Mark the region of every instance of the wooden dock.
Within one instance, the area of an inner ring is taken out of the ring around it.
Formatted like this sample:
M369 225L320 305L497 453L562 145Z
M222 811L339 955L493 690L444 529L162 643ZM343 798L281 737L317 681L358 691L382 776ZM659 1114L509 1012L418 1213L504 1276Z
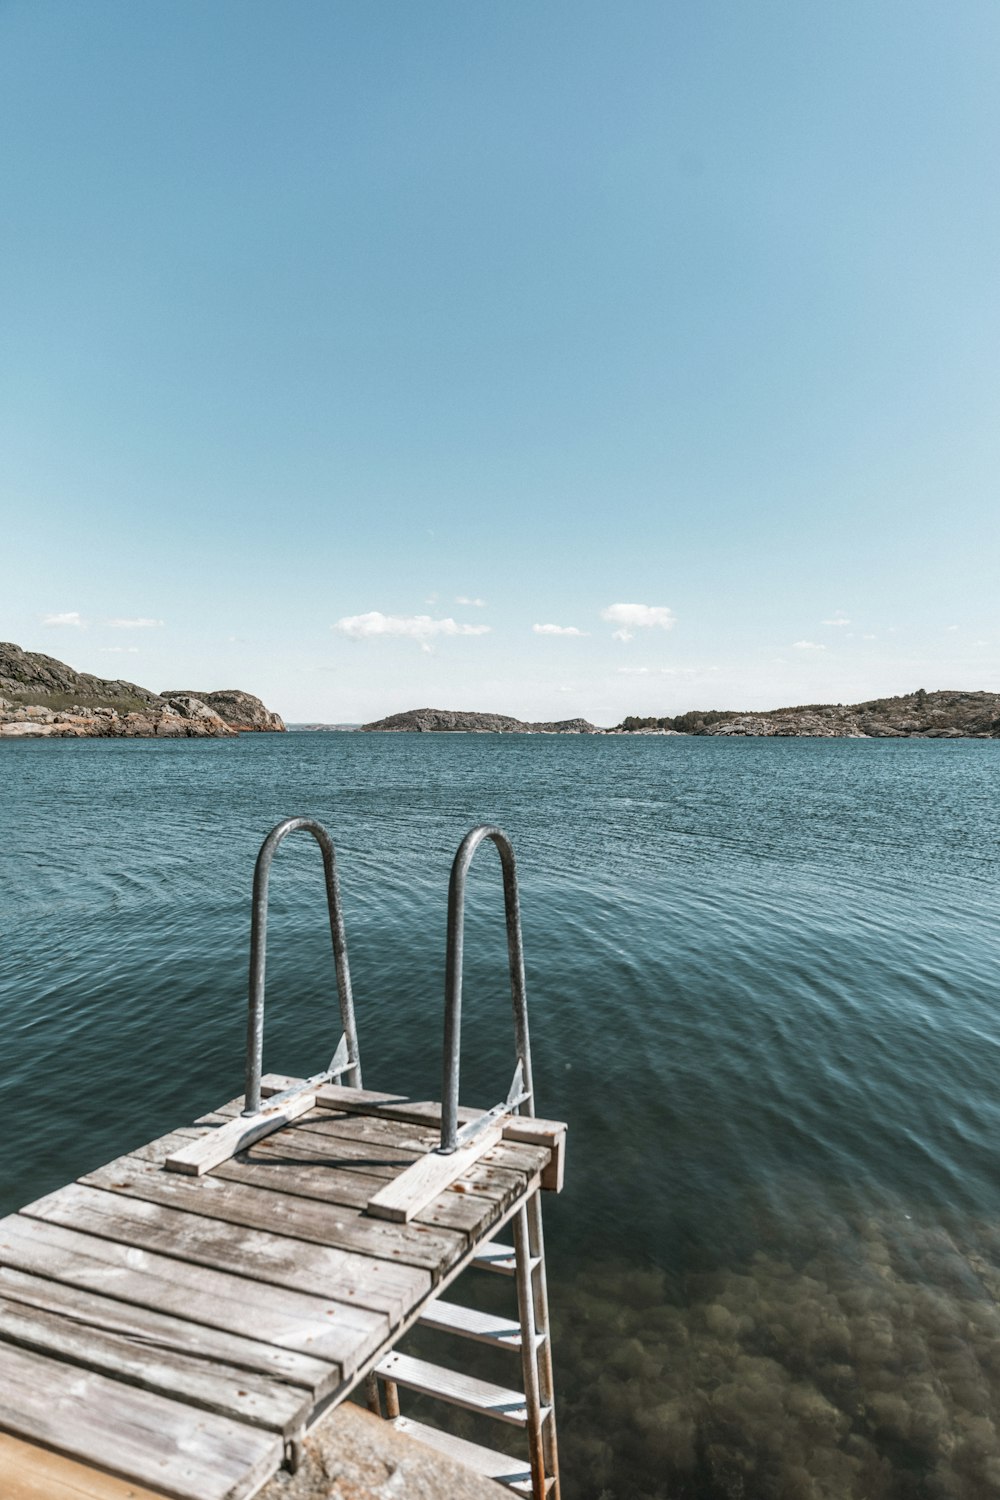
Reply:
M302 1114L196 1175L164 1165L220 1131L233 1131L243 1099L113 1161L0 1221L0 1494L8 1500L247 1500L284 1464L294 1465L299 1442L321 1415L377 1367L388 1391L407 1385L527 1427L529 1398L394 1352L396 1342L417 1320L468 1337L520 1350L520 1326L438 1300L440 1292L473 1262L511 1273L515 1252L492 1239L507 1221L538 1203L538 1189L560 1187L566 1128L560 1123L507 1115L453 1181L437 1191L424 1180L437 1160L441 1106L325 1083ZM530 1467L442 1436L439 1445L466 1458L524 1495L557 1493L557 1481L533 1482ZM385 1191L418 1163L426 1206L399 1207L408 1185ZM400 1428L434 1442L434 1434L401 1416L393 1393L389 1414ZM282 1091L296 1080L268 1075L265 1093Z

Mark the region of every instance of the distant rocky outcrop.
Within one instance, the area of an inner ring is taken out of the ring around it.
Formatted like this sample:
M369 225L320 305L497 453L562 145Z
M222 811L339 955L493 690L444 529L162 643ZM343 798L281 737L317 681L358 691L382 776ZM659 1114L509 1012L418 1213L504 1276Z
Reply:
M235 689L226 689L207 692L185 690L165 691L159 696L172 703L181 695L199 700L217 713L226 723L239 732L283 732L286 726L278 714L267 709L262 700L251 694Z
M957 738L1000 738L1000 693L919 689L909 694L872 700L853 705L810 705L759 712L711 710L658 718L627 717L612 733L670 732L712 736L825 737L879 738L896 737Z
M449 732L506 734L514 733L587 734L600 732L595 726L582 719L538 723L526 722L506 715L424 708L403 712L361 726L361 732Z
M260 700L239 692L203 695L179 692L164 696L125 680L110 680L79 672L46 654L27 652L13 643L0 643L0 738L75 737L232 737L245 728L263 728L263 722L244 723L243 719L268 720L269 729L284 729L279 716L269 714ZM228 716L230 706L239 713L231 722ZM219 697L219 705L205 700Z

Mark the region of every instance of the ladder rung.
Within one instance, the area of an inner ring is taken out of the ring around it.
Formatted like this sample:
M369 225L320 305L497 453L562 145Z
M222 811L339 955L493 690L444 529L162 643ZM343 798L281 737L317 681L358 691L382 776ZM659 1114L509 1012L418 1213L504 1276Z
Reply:
M412 1390L523 1428L527 1425L528 1417L525 1398L522 1393L495 1385L414 1357L391 1352L376 1367L376 1374ZM542 1420L547 1418L550 1408L542 1407Z
M488 1242L476 1249L473 1254L472 1264L478 1268L512 1276L516 1274L516 1253L514 1247L494 1242ZM533 1271L540 1263L540 1257L529 1257L529 1268Z
M517 1321L445 1301L439 1298L432 1303L419 1318L419 1324L499 1347L520 1351L522 1345L521 1329ZM544 1342L544 1334L535 1333L536 1349Z
M482 1476L512 1487L526 1485L525 1493L530 1495L531 1472L527 1462L449 1434L404 1416L391 1420L394 1428L464 1464Z

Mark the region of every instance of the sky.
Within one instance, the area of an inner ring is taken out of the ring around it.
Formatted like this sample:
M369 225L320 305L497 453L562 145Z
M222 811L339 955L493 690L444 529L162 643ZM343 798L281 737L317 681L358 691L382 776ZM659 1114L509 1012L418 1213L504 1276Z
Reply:
M624 715L857 700L921 688L1000 689L1000 9L993 0L565 0L0 0L0 639L154 689L243 687L294 721L357 722L422 705L615 723Z

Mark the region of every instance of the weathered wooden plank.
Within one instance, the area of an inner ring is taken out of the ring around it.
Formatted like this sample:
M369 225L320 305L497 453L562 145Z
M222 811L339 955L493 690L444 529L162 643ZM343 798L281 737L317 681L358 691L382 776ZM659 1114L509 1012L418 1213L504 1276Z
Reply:
M407 1355L392 1351L376 1365L376 1373L382 1378L414 1390L521 1427L527 1424L526 1400L522 1393Z
M383 1185L383 1179L355 1172L345 1171L316 1162L299 1164L280 1159L233 1160L218 1167L215 1174L229 1181L238 1182L323 1202L349 1206L361 1212L365 1211L372 1197ZM501 1213L500 1204L486 1198L449 1195L420 1214L418 1225L459 1233L467 1240L484 1232Z
M233 1500L250 1494L282 1462L283 1444L278 1436L177 1402L6 1344L0 1344L0 1384L4 1393L0 1424L15 1436L49 1446L65 1454L151 1486L178 1500Z
M429 1271L436 1281L443 1269L459 1258L466 1248L465 1236L455 1231L407 1225L395 1229L364 1217L359 1210L334 1204L318 1203L225 1180L212 1174L193 1180L134 1157L124 1157L80 1179L81 1183L122 1197L182 1210L186 1213L279 1235L286 1242L286 1256L294 1251L295 1240L323 1247L331 1254L356 1252L365 1258L376 1258L396 1271L408 1266Z
M286 1139L290 1132L318 1133L377 1146L380 1152L374 1163L387 1167L398 1160L404 1162L435 1148L440 1140L440 1129L373 1115L339 1113L327 1107L308 1112L280 1133L279 1139ZM544 1170L550 1176L551 1151L549 1147L530 1146L519 1142L509 1144L502 1140L483 1157L483 1164L515 1171L530 1171L532 1175ZM221 1106L219 1111L202 1117L205 1123L200 1129L238 1115L243 1101L239 1098ZM192 1135L199 1133L199 1126L189 1128ZM142 1148L137 1154L145 1154L150 1148Z
M29 1442L0 1431L0 1475L3 1481L2 1500L166 1500L164 1494L105 1473Z
M303 1426L313 1404L310 1393L213 1360L158 1347L154 1340L96 1329L62 1312L55 1313L0 1296L0 1340L110 1377L121 1382L165 1395L206 1411L214 1412L287 1436Z
M315 1094L307 1092L277 1108L264 1108L252 1117L239 1116L178 1148L166 1158L165 1169L189 1175L201 1175L259 1139L279 1129L315 1106Z
M477 1473L509 1487L531 1485L531 1470L528 1462L455 1436L405 1416L392 1418L392 1426L397 1430L463 1464Z
M312 1153L313 1159L328 1159L342 1169L390 1180L402 1169L425 1154L436 1142L436 1136L431 1136L428 1143L407 1150L385 1144L376 1136L371 1140L367 1135L368 1127L382 1128L387 1123L359 1116L343 1116L327 1113L323 1119L310 1118L286 1129L277 1136L255 1144L246 1154L248 1159L259 1160L284 1154L289 1146L304 1157ZM501 1143L487 1150L482 1159L463 1172L455 1191L504 1200L509 1192L521 1192L526 1181L536 1177L549 1160L549 1152L537 1147L507 1147Z
M396 1223L408 1223L442 1195L493 1145L499 1141L503 1126L498 1124L484 1129L478 1137L446 1155L431 1152L418 1159L378 1190L368 1203L368 1213Z
M433 1101L415 1101L405 1097L349 1088L341 1085L325 1084L316 1089L317 1105L347 1113L372 1114L382 1118L427 1125L440 1125L441 1104ZM546 1146L552 1153L551 1164L542 1172L542 1186L548 1190L561 1191L564 1175L564 1162L567 1128L565 1123L534 1117L511 1115L504 1118L504 1139L510 1142ZM298 1081L279 1074L268 1074L262 1081L262 1093L277 1093ZM460 1106L458 1117L461 1125L480 1119L486 1111Z
M364 1210L377 1190L401 1170L400 1166L384 1168L377 1174L368 1172L355 1161L341 1159L336 1147L322 1137L296 1136L294 1126L254 1143L245 1153L212 1169L212 1176L265 1189ZM436 1228L450 1229L469 1236L480 1236L514 1197L524 1191L527 1177L505 1172L497 1181L487 1175L480 1186L458 1184L454 1192L445 1194L418 1217L418 1222ZM141 1159L148 1162L163 1161L179 1137L170 1134L147 1148ZM403 1167L416 1158L404 1158Z
M17 1303L67 1317L81 1328L125 1336L147 1347L193 1355L244 1371L266 1376L283 1385L300 1389L315 1402L341 1381L341 1366L259 1339L87 1291L81 1287L0 1265L0 1296ZM220 1296L217 1283L213 1282L208 1311L229 1300ZM244 1299L231 1321L239 1317L245 1327L247 1319ZM265 1331L281 1331L281 1325L265 1316ZM130 1289L145 1291L141 1276L131 1278ZM193 1309L179 1289L174 1296L189 1312ZM204 1311L195 1297L193 1314ZM40 1221L24 1221L45 1229ZM71 1233L48 1226L54 1233ZM240 1291L245 1299L245 1287L241 1282Z
M271 1285L324 1296L331 1310L339 1304L344 1324L377 1323L379 1313L392 1325L424 1294L432 1280L429 1271L287 1236L278 1230L261 1230L240 1226L238 1234L232 1231L235 1220L194 1212L131 1194L126 1190L105 1191L86 1183L72 1184L21 1210L24 1216L40 1218L129 1244L229 1271L256 1284ZM160 1179L201 1192L214 1181L210 1176L193 1183L182 1177L160 1172ZM245 1302L258 1297L256 1286L246 1287ZM231 1184L214 1185L232 1192ZM377 1316L366 1321L365 1309ZM336 1287L336 1298L327 1291Z
M251 1328L256 1338L331 1365L331 1373L317 1387L323 1393L357 1368L358 1361L384 1343L391 1326L387 1316L313 1293L248 1280L230 1269L241 1261L235 1246L226 1258L209 1245L201 1246L201 1260L179 1260L138 1243L144 1239L171 1246L171 1225L164 1211L158 1223L143 1228L130 1217L113 1224L97 1213L80 1217L103 1228L116 1227L130 1235L130 1242L76 1229L71 1211L68 1224L17 1214L0 1221L0 1264L109 1297L239 1335ZM337 1286L332 1274L326 1286Z

